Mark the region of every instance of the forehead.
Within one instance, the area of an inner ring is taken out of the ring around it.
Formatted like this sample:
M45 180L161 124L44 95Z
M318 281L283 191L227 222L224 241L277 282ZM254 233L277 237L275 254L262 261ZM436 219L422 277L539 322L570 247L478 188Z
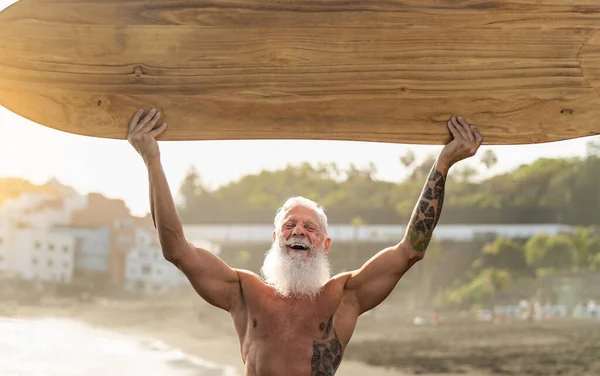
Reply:
M319 223L319 218L316 212L312 209L307 207L301 206L293 206L285 210L283 218L283 222L293 221L310 222L317 224Z

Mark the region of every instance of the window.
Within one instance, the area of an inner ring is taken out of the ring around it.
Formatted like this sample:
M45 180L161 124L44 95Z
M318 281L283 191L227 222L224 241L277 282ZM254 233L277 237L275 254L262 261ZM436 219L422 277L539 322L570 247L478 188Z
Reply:
M53 249L54 251L54 244L50 243L48 245L48 249L52 251Z
M31 263L35 265L39 262L38 261L37 257L33 257L31 261L33 262Z
M47 261L48 266L52 266L53 264L53 260L50 259L48 260Z
M40 242L38 241L37 240L34 244L34 247L37 249L39 249L41 246Z
M67 245L63 245L63 250L66 254L68 252L69 248Z
M142 274L146 275L150 274L151 268L149 265L143 265L142 268Z

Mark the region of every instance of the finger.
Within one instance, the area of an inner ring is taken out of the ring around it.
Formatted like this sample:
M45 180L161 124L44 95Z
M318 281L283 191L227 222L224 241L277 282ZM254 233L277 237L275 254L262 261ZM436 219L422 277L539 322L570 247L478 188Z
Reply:
M150 131L155 127L157 123L160 118L161 114L160 112L156 112L155 116L145 125L140 129L140 132L145 133L149 132Z
M456 129L464 140L468 140L468 137L464 129L458 122L455 117L452 117L451 120L452 124L454 125Z
M134 132L136 132L140 130L142 128L152 119L156 112L156 108L152 108L143 118L142 120L138 122L138 123L134 129Z
M129 124L129 132L131 133L139 121L140 117L143 113L144 111L143 109L139 109L139 110L135 112Z
M461 117L458 117L457 120L463 128L465 131L467 135L467 138L471 144L475 143L475 140L472 131L469 124Z
M162 133L163 133L167 126L167 122L163 122L159 127L154 129L147 134L151 136L152 137L156 137Z
M458 136L459 138L461 137L459 133L458 132L455 127L449 119L447 122L447 125L449 129L452 134L452 135L455 140Z
M483 141L483 137L476 128L475 126L471 126L471 128L475 136L475 140L476 144L478 147L481 146L481 145Z

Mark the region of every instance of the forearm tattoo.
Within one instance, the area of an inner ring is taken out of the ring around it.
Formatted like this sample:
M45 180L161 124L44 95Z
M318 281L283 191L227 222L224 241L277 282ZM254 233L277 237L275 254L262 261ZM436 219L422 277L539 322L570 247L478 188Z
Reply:
M432 237L433 231L439 220L443 204L445 189L446 176L439 171L436 165L434 165L423 189L419 202L415 208L409 225L408 232L411 246L415 252L424 253Z
M323 342L313 341L313 354L311 362L311 376L334 376L342 360L342 347L336 332L333 326L333 314L324 329L323 336ZM333 330L333 338L329 340L326 340L330 335Z

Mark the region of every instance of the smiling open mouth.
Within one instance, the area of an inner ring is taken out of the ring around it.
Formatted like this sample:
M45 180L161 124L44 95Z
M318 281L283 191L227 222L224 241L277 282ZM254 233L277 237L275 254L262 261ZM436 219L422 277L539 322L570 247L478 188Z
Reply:
M292 245L288 246L292 249L297 250L307 250L310 248L308 247L303 245L295 244L296 245Z

